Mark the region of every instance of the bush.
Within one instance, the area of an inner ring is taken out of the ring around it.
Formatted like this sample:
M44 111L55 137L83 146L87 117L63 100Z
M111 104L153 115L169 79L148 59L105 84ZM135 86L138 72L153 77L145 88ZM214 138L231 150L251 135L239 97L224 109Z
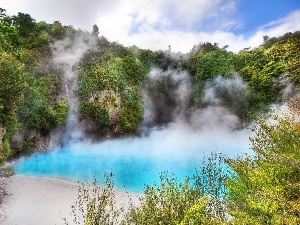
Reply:
M194 176L185 178L184 180L179 180L167 173L161 173L159 184L147 185L144 190L144 195L140 198L140 202L137 207L131 202L127 211L124 207L117 208L115 204L113 184L113 178L112 174L105 176L104 187L99 188L95 179L91 186L84 184L80 187L78 194L78 199L72 207L72 216L74 224L83 224L96 225L101 224L144 225L152 225L163 224L178 225L201 224L225 224L226 218L224 205L220 197L225 195L223 183L227 176L222 167L221 155L213 154L202 165L201 170L197 171ZM68 223L65 218L65 224L70 224Z
M235 176L227 181L226 186L229 190L227 199L229 212L233 217L237 224L300 224L300 188L299 184L300 180L300 132L299 113L300 103L299 99L292 101L290 108L292 114L280 117L276 114L271 115L271 121L259 116L256 121L257 126L252 129L256 134L251 140L252 148L255 155L232 160L227 161L235 172Z

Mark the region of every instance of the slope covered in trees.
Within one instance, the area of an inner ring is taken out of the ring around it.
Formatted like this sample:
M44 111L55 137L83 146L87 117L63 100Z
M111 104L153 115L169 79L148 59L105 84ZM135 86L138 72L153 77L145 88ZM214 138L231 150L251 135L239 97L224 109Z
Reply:
M14 16L7 16L2 8L0 28L0 49L1 59L0 74L1 78L0 97L1 150L3 157L14 155L27 149L37 149L39 140L45 138L55 129L64 128L69 104L62 94L64 82L62 77L63 71L62 66L54 62L55 43L62 40L70 40L63 48L70 48L77 36L94 39L94 45L88 49L73 69L78 75L79 89L77 95L80 100L80 119L83 129L88 136L98 139L110 135L116 136L137 133L143 119L144 106L142 90L148 90L158 100L164 97L164 104L174 108L177 97L174 92L177 84L166 76L151 84L148 74L152 68L158 68L162 71L175 70L187 70L191 75L192 89L190 99L187 104L189 108L197 108L206 106L204 90L210 86L217 77L221 77L226 80L232 78L238 74L245 82L247 89L243 90L217 86L216 91L217 98L221 99L221 104L240 117L242 122L249 122L249 113L257 112L265 109L272 103L280 102L288 86L297 91L299 84L299 58L300 32L288 33L281 37L273 38L264 37L265 42L260 46L250 50L246 49L236 53L228 51L226 46L222 48L217 44L203 43L187 54L175 59L170 52L144 50L136 47L125 47L117 43L111 43L103 37L98 37L99 28L90 33L75 29L71 26L63 26L60 22L56 21L52 24L37 22L28 14L20 13ZM171 119L165 118L155 120L165 124Z

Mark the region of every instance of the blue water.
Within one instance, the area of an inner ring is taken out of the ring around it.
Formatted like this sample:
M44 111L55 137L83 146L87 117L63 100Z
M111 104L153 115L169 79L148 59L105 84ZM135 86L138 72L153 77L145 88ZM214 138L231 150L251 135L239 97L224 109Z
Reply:
M180 127L180 129L169 129L153 131L149 136L145 137L128 138L117 140L109 140L98 143L91 143L85 142L75 143L71 143L66 147L59 149L53 149L44 153L36 153L28 157L23 158L13 165L17 175L21 174L53 177L66 179L83 182L84 180L91 181L95 175L99 182L103 181L104 173L114 173L114 184L120 188L138 192L142 192L145 184L151 184L159 181L159 173L166 171L172 173L179 179L183 178L194 173L196 168L200 166L204 156L209 155L211 151L218 151L230 156L234 156L248 150L248 135L244 131L236 132L211 132L211 133L196 131Z

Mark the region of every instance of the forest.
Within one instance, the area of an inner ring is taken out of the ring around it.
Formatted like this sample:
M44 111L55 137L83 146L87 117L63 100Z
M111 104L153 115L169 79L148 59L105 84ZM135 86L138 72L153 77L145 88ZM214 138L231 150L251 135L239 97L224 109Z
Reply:
M108 137L117 138L142 134L144 128L163 126L177 119L179 113L181 119L189 121L193 110L205 107L209 104L221 105L239 117L239 129L247 127L255 122L251 129L256 135L250 139L253 155L243 155L235 159L212 154L199 173L180 182L168 174L162 174L160 184L145 187L145 194L140 207L132 206L124 218L123 224L300 224L300 98L298 94L300 86L300 31L285 34L279 37L264 36L262 45L241 50L237 53L229 51L227 46L207 42L196 45L187 54L175 53L170 50L162 51L153 51L132 46L126 47L116 42L111 42L101 35L101 27L94 25L90 31L77 30L70 26L66 26L57 21L51 24L44 22L38 22L28 14L22 13L12 16L6 15L5 9L0 9L0 158L2 163L36 151L44 151L48 149L51 135L65 131L70 105L68 101L66 88L68 84L63 75L66 65L57 59L56 52L69 50L77 47L88 46L78 61L72 65L72 71L78 75L78 85L75 95L79 98L78 114L79 120L77 125L83 130L83 138L98 141ZM106 189L98 203L95 196L88 196L87 205L88 209L84 224L115 224L120 212L113 207L110 211L104 210L113 203L112 182L108 176ZM175 71L185 71L189 76L191 88L188 98L183 106L178 106L178 87L183 80L174 77ZM223 85L218 85L214 94L220 101L211 103L203 91L220 80L242 79L243 86L228 87ZM144 92L150 95L156 112L150 121L144 121ZM271 107L276 104L285 104L290 111L282 116L272 113ZM155 80L148 76L154 68L164 75ZM220 163L225 163L230 169L225 171L220 167ZM64 140L58 140L58 144L63 144Z

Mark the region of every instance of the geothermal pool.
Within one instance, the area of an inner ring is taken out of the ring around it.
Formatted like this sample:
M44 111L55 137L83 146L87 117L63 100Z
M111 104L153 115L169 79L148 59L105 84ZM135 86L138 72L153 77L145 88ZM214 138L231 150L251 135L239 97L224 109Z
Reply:
M69 102L69 111L66 122L66 131L63 138L65 147L51 149L44 153L36 153L28 157L23 158L13 165L16 174L22 174L53 177L82 182L86 180L91 181L94 175L101 184L105 173L113 173L115 177L114 182L117 187L142 193L144 185L159 181L159 176L161 172L173 173L178 180L194 173L196 168L200 167L204 157L210 155L213 150L231 157L249 151L249 130L235 130L240 120L228 110L220 105L221 101L216 93L214 86L228 90L237 90L242 93L246 90L246 86L238 75L228 80L218 77L212 84L208 85L204 99L209 106L203 109L191 110L187 107L191 90L190 77L186 72L170 70L166 72L153 68L149 74L150 81L163 77L170 77L177 88L172 95L177 106L171 111L167 108L166 115L170 116L171 121L176 121L163 127L153 128L144 136L102 141L98 143L80 142L76 141L82 138L79 123L79 100L76 93L78 89L77 80L77 75L73 69L74 65L78 62L86 50L92 47L92 43L85 43L79 38L66 51L64 41L57 41L54 53L55 62L62 66L64 73L63 97ZM144 96L145 109L144 122L151 122L155 115L160 114L152 106L153 101L145 91ZM234 101L238 100L240 95L233 91Z
M20 174L52 177L65 179L82 182L86 180L91 181L95 175L100 184L103 181L104 173L113 173L115 186L119 188L137 192L142 192L145 184L151 184L159 181L159 173L167 171L173 174L180 179L193 174L196 168L199 168L204 157L210 155L211 151L216 151L232 157L244 152L249 152L249 144L248 140L249 134L248 130L234 131L225 130L221 128L205 130L193 130L189 127L175 124L167 128L154 130L149 135L142 137L127 138L116 140L107 140L99 143L79 142L70 142L68 146L61 148L52 149L44 153L36 153L28 157L24 157L14 164L15 174Z

